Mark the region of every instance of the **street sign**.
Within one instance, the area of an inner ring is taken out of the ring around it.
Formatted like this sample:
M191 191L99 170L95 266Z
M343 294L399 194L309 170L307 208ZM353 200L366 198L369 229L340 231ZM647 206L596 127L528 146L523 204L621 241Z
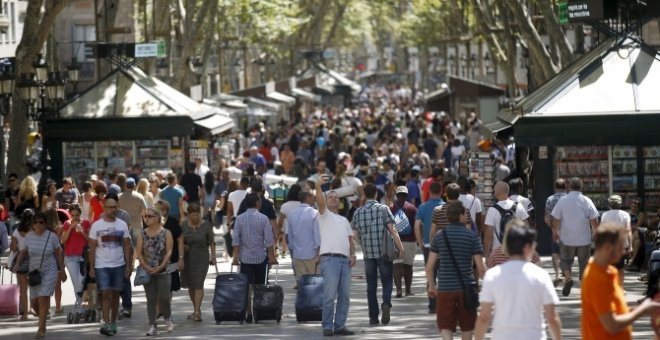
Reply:
M565 1L563 1L558 3L558 11L559 23L563 25L563 24L567 24L569 23L568 12L568 3Z
M164 41L158 41L157 44L157 57L159 58L163 58L167 57L166 45Z
M154 42L155 43L137 43L135 44L134 55L135 58L158 57L159 48L158 43Z

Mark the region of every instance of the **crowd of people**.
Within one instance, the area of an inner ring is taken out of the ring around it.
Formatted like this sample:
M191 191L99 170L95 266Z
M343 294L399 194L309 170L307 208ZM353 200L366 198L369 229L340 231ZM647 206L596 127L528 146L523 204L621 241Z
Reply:
M395 300L416 294L412 288L415 254L423 252L428 290L428 313L436 314L437 326L444 339L451 339L460 326L462 339L483 338L492 320L492 335L494 339L545 338L545 320L554 339L561 339L561 323L555 307L560 302L554 287L563 283L562 296L569 296L575 280L572 274L573 258L578 257L578 277L582 284L583 334L584 339L601 339L613 335L629 339L631 322L660 305L645 299L632 313L626 306L621 282L623 263L623 253L644 243L634 236L641 224L641 214L620 211L621 197L610 197L611 211L601 216L589 198L581 193L581 179L556 180L556 193L547 199L544 220L553 233L554 280L538 265L537 236L539 227L534 223L535 209L527 195L515 154L515 140L486 141L479 135L477 115L467 114L452 120L447 115L424 112L417 101L401 89L371 88L358 108L340 110L324 108L274 129L260 122L238 139L234 157L219 160L216 173L199 159L185 168L185 174L159 173L144 174L137 163L128 173L99 171L78 189L71 178L62 179L61 187L49 182L45 195L39 197L34 180L28 176L19 183L17 175L10 174L4 209L8 210L11 257L7 265L17 274L21 290L21 320L27 319L32 308L39 317L38 337L44 337L51 296L55 294L56 314L61 313L61 286L67 268L80 304L93 308L90 283L101 293L102 335L118 334L117 319L131 317L133 284L143 285L147 301L148 335L158 334L157 321L162 315L167 333L173 330L171 303L173 292L186 288L193 308L187 320L201 322L204 284L210 266L216 265L215 228L223 228L224 257L239 267L252 285L265 283L269 266L290 255L295 278L314 273L324 276L322 326L323 336L355 334L347 328L352 272L357 260L357 244L362 252L366 278L369 325L389 324ZM459 176L459 163L475 150L488 151L495 162L493 206L488 208L475 194L476 184L467 176ZM293 185L282 185L283 178L293 178ZM248 304L246 323L254 319ZM593 259L589 261L592 241L596 244ZM41 274L39 283L32 277L35 270ZM382 296L377 295L380 280Z

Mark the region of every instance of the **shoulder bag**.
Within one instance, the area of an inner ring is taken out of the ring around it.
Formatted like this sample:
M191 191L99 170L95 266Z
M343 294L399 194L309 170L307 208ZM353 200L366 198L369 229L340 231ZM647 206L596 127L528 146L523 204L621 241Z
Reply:
M36 286L40 285L42 281L41 272L43 262L46 248L48 244L51 233L52 232L48 231L49 234L48 234L47 238L42 254L39 268L31 271L27 274L29 286Z
M447 232L446 234L447 228L443 232L443 236L444 240L449 252L453 265L458 276L461 286L463 290L464 298L464 303L465 309L471 311L476 310L479 306L479 295L478 286L476 282L471 282L466 285L463 279L463 276L454 255L448 239Z
M400 257L400 252L396 245L392 236L389 232L389 228L388 230L387 225L385 223L381 245L381 257L386 261L394 261ZM397 232L396 228L393 228L394 232ZM390 208L385 207L386 209Z

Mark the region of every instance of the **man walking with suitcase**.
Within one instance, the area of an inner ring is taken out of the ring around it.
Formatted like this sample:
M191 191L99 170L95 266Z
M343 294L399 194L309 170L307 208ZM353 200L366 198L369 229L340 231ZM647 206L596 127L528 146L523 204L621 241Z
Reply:
M318 208L318 219L320 234L320 267L323 278L323 301L322 322L323 336L342 335L351 335L355 333L346 328L346 322L350 301L351 269L355 264L356 259L351 226L346 218L338 214L339 202L338 194L333 191L327 192L327 200L321 188L329 179L325 176L321 176L316 182L316 200ZM335 296L337 301L336 312L335 309Z
M365 185L363 189L366 200L365 205L356 210L352 222L352 227L355 232L354 238L359 239L363 250L367 283L367 294L370 324L375 325L379 324L379 314L377 294L377 281L379 272L382 284L382 317L380 321L384 324L389 324L390 319L391 299L393 284L393 262L382 257L381 251L384 233L388 231L400 253L400 259L404 254L404 249L398 234L394 228L394 218L389 208L377 202L377 188L371 183Z

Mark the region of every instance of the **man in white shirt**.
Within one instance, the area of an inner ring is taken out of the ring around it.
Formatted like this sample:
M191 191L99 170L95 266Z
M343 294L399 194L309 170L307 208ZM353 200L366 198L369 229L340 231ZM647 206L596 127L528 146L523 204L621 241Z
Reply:
M479 317L476 325L475 338L479 340L484 339L495 306L495 315L491 335L493 340L526 339L546 339L544 315L550 326L550 330L553 339L561 339L561 322L555 308L559 301L550 276L546 271L530 262L535 251L536 245L536 231L526 226L514 225L508 232L506 238L508 261L487 271L484 277L480 299L481 308Z
M316 183L316 200L318 207L318 218L321 243L320 250L320 271L324 279L322 322L324 336L337 335L351 335L355 333L346 329L346 322L350 301L350 292L352 268L356 261L353 233L350 224L346 218L338 214L339 198L336 192L328 191L325 195L320 187L327 182L327 176L322 176ZM335 310L335 296L337 300L336 311Z
M238 211L240 206L248 191L248 188L250 184L250 180L246 177L242 177L239 183L239 189L229 193L227 200L228 200L227 215L227 223L231 224L233 218L237 216L233 215Z
M632 242L631 219L630 215L628 212L621 210L622 201L622 197L618 195L613 195L608 198L609 210L603 213L599 222L602 224L606 223L618 225L626 230L625 235L626 235L625 244L625 254L630 255ZM615 266L619 272L619 282L622 288L623 284L625 261L625 258L622 256L619 262Z
M578 256L579 276L581 280L585 268L589 259L591 251L592 233L595 233L598 223L599 213L591 199L583 195L580 191L582 187L582 179L575 177L570 179L569 184L569 190L568 194L559 200L555 206L551 214L553 219L553 239L561 242L560 246L561 268L564 275L564 286L562 290L562 296L568 296L574 283L571 276L571 270L575 256Z
M492 251L498 247L501 247L504 235L501 226L501 220L502 216L496 207L492 207L487 211L484 228L484 253L487 260L490 256ZM509 185L505 182L500 181L496 183L494 190L494 194L497 201L497 205L504 210L509 210L513 209L515 204L515 210L514 214L516 218L526 222L529 217L524 207L520 204L509 199Z
M471 219L475 222L477 229L479 233L483 234L483 213L481 200L475 196L469 193L470 187L469 180L465 177L458 177L457 183L460 188L460 194L458 200L462 202L465 208L469 210Z
M204 164L203 163L202 159L198 157L199 158L195 158L194 163L195 161L195 166L194 173L200 176L202 180L202 183L204 183L205 176L208 171L210 170L209 167Z
M118 316L119 295L124 288L124 279L131 276L133 264L131 260L131 249L130 236L127 224L116 217L118 202L111 198L107 198L104 203L104 213L102 218L93 224L89 233L89 253L90 269L89 276L96 279L97 286L102 295L102 310L104 325L99 332L105 335L112 335L117 333L116 321Z

